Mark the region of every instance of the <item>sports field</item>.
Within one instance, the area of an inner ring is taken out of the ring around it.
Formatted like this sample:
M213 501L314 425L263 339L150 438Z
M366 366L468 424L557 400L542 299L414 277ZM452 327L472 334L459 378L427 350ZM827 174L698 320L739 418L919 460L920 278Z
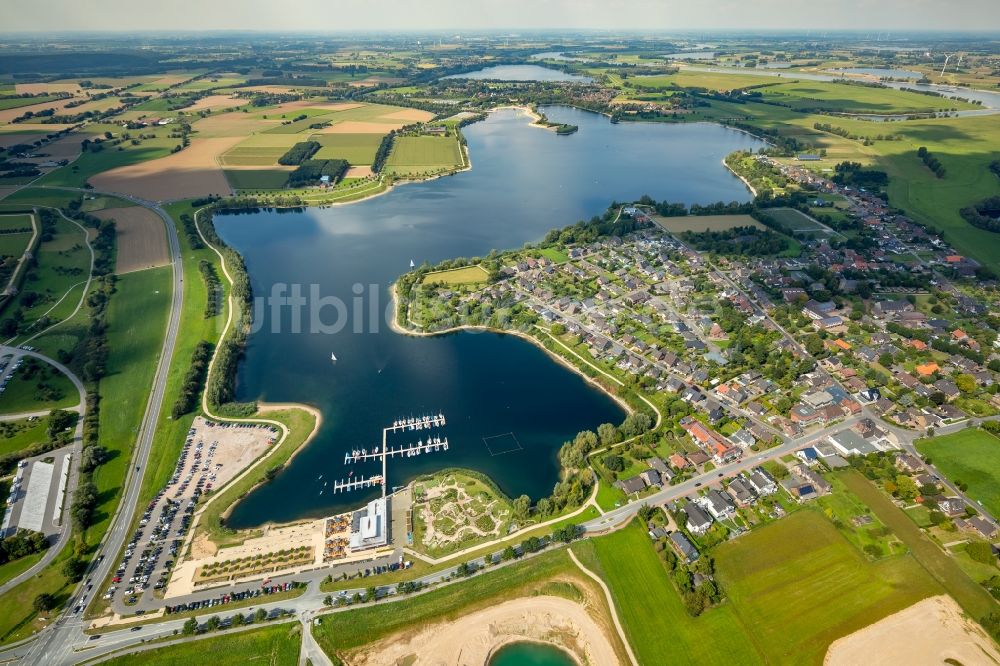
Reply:
M210 655L213 666L242 666L246 664L254 664L260 666L278 666L297 663L301 642L301 623L293 622L265 626L241 632L224 635L212 636L114 658L102 663L112 666L185 666L203 661L206 655Z
M422 283L441 283L453 285L481 283L486 281L489 276L488 272L479 265L465 267L427 273L423 278Z
M454 137L426 136L405 136L397 138L386 164L386 170L391 173L403 176L436 173L460 166L463 162L460 145Z
M770 208L765 211L766 215L783 227L791 235L798 234L813 237L826 237L837 234L809 216L794 208Z
M830 643L925 598L941 592L940 588L910 555L899 556L871 563L819 512L805 509L721 546L715 553L719 581L732 602L732 607L751 639L773 663L821 663Z
M916 445L920 453L930 458L932 462L948 479L968 484L968 494L980 503L994 515L1000 514L1000 438L980 429L968 428L949 435L919 440Z
M755 227L763 230L765 226L748 215L728 215L696 216L690 215L682 217L669 217L653 216L654 221L660 226L670 232L677 233L688 231L694 232L715 231L721 231L741 227Z

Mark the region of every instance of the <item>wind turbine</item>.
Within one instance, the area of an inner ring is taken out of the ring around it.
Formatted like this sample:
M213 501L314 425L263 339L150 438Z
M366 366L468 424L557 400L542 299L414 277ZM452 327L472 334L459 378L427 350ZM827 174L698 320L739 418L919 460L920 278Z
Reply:
M946 59L941 71L940 76L943 77L945 72L946 67L952 55L948 55L947 54Z

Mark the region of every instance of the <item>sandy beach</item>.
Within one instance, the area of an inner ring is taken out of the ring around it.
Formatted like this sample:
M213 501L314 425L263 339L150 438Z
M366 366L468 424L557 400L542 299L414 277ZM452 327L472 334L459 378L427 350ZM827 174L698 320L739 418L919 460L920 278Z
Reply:
M346 663L369 666L393 666L401 664L436 666L476 664L485 664L494 652L507 643L522 641L537 641L555 644L573 655L578 663L605 666L620 663L610 640L602 627L590 615L584 606L560 597L538 596L513 600L475 612L449 623L440 623L409 634L398 634L362 648L347 656Z

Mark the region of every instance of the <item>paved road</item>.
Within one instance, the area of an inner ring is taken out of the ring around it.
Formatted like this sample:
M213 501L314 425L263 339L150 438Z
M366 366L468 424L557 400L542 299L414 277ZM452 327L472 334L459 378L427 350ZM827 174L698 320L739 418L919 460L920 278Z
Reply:
M100 548L98 558L87 573L98 589L107 577L115 563L128 535L163 401L170 364L172 359L180 323L183 294L182 286L183 270L177 233L173 221L158 204L133 197L114 194L155 211L163 219L166 229L173 273L171 309L154 379L125 482L125 489L109 529ZM36 638L26 655L26 661L33 664L68 663L59 656L67 654L68 646L78 642L82 635L80 619L68 617L68 607L63 616ZM94 194L102 193L95 190L79 190ZM69 534L67 529L62 537L68 540Z
M34 566L0 586L0 595L35 575L55 559L69 541L71 532L68 508L79 480L78 463L82 449L83 421L82 417L86 402L86 392L82 381L66 366L38 352L23 350L11 347L0 345L0 356L10 353L33 357L51 365L67 376L78 391L80 404L68 411L76 411L80 414L73 436L72 445L72 467L64 498L63 515L57 539Z

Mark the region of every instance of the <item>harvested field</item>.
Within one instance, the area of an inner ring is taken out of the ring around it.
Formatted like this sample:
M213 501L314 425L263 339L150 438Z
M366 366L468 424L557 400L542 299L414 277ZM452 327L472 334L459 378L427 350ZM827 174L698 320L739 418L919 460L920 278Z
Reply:
M273 123L239 112L228 112L199 120L192 125L192 129L197 132L200 137L206 138L229 137L238 137L243 138L253 133L271 127Z
M247 104L248 100L233 98L227 95L210 95L197 100L192 106L185 108L184 111L195 112L206 109L233 108Z
M433 113L417 109L407 109L399 111L381 116L381 118L414 122L426 122L434 118Z
M712 216L697 216L669 217L653 216L654 221L660 226L670 232L677 233L688 231L696 232L711 231L722 231L739 227L755 227L764 230L764 226L749 215L714 215Z
M374 175L370 166L350 166L345 175L345 178L365 178Z
M955 664L1000 663L1000 653L993 642L980 627L966 618L957 603L949 596L941 595L926 599L834 642L830 647L824 660L826 666L845 666L864 663L873 666L896 664Z
M163 222L157 214L147 208L139 206L130 207L97 211L92 214L103 219L112 219L116 222L117 242L116 273L121 274L169 264L169 257L165 232Z
M90 182L97 188L105 191L118 192L156 201L174 200L216 194L223 195L232 193L217 158L240 141L239 136L210 139L195 138L189 147L179 152L157 159L106 171L90 178Z
M12 145L21 144L30 144L39 139L44 137L44 134L34 133L0 133L0 148L5 148Z
M77 83L67 83L52 82L48 83L20 83L16 84L16 94L26 94L53 93L64 92L74 94L79 93L81 89Z
M45 158L34 158L28 161L42 162L51 160L74 159L81 153L81 137L72 133L37 149L39 154L44 154Z
M402 128L406 123L400 122L377 122L353 121L347 120L322 129L317 132L320 134L357 134L366 133L383 135L392 130Z
M75 101L73 97L31 105L0 110L0 123L9 123L16 118L28 111L35 113L49 109L54 109L57 115L71 102ZM55 126L49 125L44 125L50 128ZM55 131L52 128L47 131Z

